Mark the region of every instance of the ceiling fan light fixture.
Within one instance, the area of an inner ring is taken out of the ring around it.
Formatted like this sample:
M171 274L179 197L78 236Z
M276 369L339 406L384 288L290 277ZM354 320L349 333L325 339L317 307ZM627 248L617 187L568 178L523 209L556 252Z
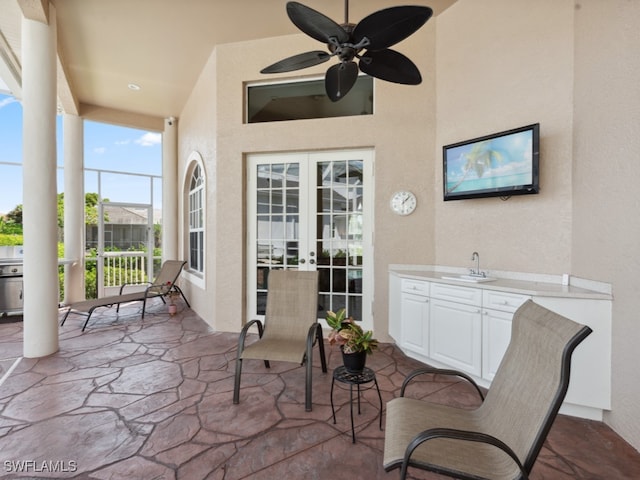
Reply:
M128 86L129 89L133 91L139 91L141 90L141 86L135 83L129 83Z
M262 69L260 73L281 73L311 67L327 61L334 56L342 63L331 67L326 71L325 84L327 94L333 102L342 99L354 84L359 71L381 80L408 85L418 85L421 81L420 72L413 62L403 55L388 48L408 37L424 25L433 13L431 8L424 6L400 6L388 8L372 13L356 24L350 23L348 17L348 4L349 0L345 0L345 22L339 24L318 11L294 1L287 2L286 8L289 18L302 32L326 45L330 53L318 51L307 52L288 57Z

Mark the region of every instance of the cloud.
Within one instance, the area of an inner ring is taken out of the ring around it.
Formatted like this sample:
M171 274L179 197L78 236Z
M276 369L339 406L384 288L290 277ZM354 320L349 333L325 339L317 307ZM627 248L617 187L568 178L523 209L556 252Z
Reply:
M7 97L5 98L0 100L0 109L13 103L17 102L17 100L13 97Z
M93 149L94 153L98 154L102 154L106 153L106 147L97 147Z
M116 145L126 145L130 144L130 140L120 140L115 142Z
M141 146L146 147L161 144L161 140L162 138L160 133L155 133L147 132L141 137L135 140L135 143Z

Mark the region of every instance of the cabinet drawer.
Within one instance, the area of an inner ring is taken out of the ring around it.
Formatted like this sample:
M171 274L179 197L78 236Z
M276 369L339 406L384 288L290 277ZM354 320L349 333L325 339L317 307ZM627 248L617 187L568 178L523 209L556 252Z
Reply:
M462 287L445 284L433 283L431 286L431 298L445 300L471 305L481 305L482 297L482 291L477 288Z
M407 279L402 279L402 292L409 293L426 296L429 296L429 282Z
M509 312L515 312L526 300L531 299L531 296L525 295L508 293L499 291L485 290L484 289L483 294L482 304L484 308L494 309Z

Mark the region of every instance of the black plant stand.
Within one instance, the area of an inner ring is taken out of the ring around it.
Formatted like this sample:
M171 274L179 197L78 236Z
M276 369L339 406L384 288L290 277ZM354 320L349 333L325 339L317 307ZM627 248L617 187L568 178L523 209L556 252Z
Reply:
M333 398L334 385L336 380L349 385L350 395L350 412L352 435L352 443L356 442L353 413L353 386L356 385L357 389L358 414L361 414L360 405L360 396L361 392L360 385L373 382L377 392L380 404L379 417L379 422L380 430L382 430L382 400L375 373L372 369L365 367L361 373L352 373L346 370L345 366L341 366L334 369L331 390L331 403L333 419L334 424L336 424L336 419Z

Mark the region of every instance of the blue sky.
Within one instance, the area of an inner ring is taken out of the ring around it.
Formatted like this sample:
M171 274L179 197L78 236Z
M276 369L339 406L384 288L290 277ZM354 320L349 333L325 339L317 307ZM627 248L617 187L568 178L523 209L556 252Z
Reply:
M162 153L161 134L93 122L84 121L84 160L85 168L156 175L161 175ZM0 214L7 213L17 205L23 203L22 170L20 166L8 165L4 163L13 163L22 164L22 105L12 97L0 93ZM147 178L123 175L102 174L102 196L112 201L148 204L151 200L151 187ZM57 116L57 165L63 166L62 135L62 116ZM97 173L87 172L85 176L85 192L98 192ZM161 181L155 180L153 187L153 203L155 208L160 208L161 196ZM58 191L62 193L64 185L63 171L58 169Z

